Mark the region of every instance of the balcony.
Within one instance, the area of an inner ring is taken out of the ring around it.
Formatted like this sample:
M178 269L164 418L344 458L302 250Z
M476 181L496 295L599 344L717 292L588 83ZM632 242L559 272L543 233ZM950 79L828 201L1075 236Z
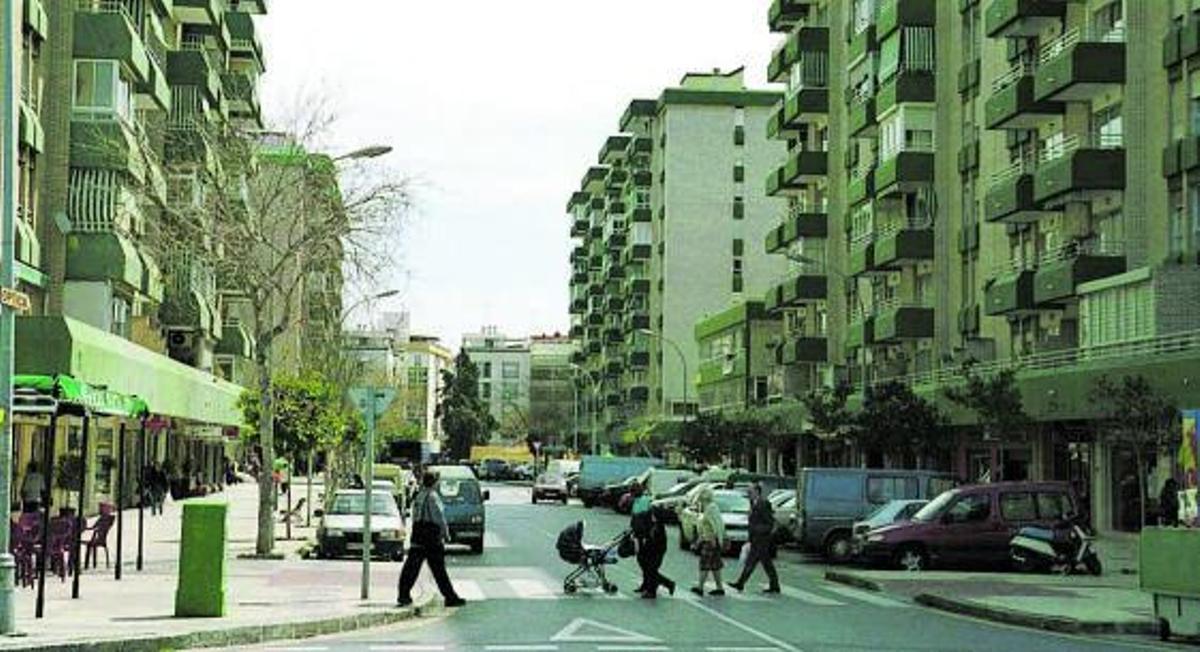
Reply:
M769 10L768 21L771 32L789 32L802 20L808 16L810 5L814 4L814 0L773 0Z
M626 280L625 285L625 290L627 294L633 294L644 295L649 294L651 287L651 283L649 279L641 278L631 278Z
M220 102L223 97L221 75L225 68L219 63L203 37L193 35L185 39L178 50L169 51L167 57L167 76L172 86L182 85L199 87L202 91L209 103L214 105Z
M876 36L876 26L872 24L867 26L863 29L852 34L850 40L847 52L847 61L854 62L867 55L867 53L878 49L878 40Z
M778 301L777 307L792 307L826 300L827 294L827 278L825 269L820 266L806 266L806 267L786 276L775 288Z
M985 122L988 129L1016 129L1025 130L1037 128L1046 121L1062 116L1066 108L1061 102L1047 101L1035 101L1034 96L1035 77L1033 67L1029 65L1019 65L995 80L992 86L992 93L985 103Z
M904 340L934 338L934 309L925 305L895 302L879 306L873 321L873 342L878 343L889 343Z
M1034 302L1040 306L1051 305L1074 298L1077 293L1077 287L1081 284L1123 273L1126 269L1125 257L1122 248L1118 245L1091 240L1070 242L1040 255L1034 279Z
M781 365L808 364L822 364L828 362L828 342L825 337L817 336L795 336L787 339L781 346L776 349L776 362Z
M174 0L174 8L173 17L178 23L214 26L220 24L224 7L224 2L220 0Z
M876 271L886 271L934 259L934 234L931 220L918 221L914 220L904 224L896 225L877 232L874 243L874 258L869 268Z
M649 401L650 391L649 387L643 384L629 386L627 393L627 401L632 402L643 403Z
M871 169L864 172L861 168L852 173L847 189L847 205L852 206L861 203L874 195L875 187L875 170Z
M67 252L65 279L77 281L103 281L112 282L132 291L142 290L146 270L145 253L132 241L117 232L72 232L67 237Z
M1000 316L1028 312L1036 309L1034 298L1034 270L1025 268L1019 263L1004 266L985 284L984 313L989 316Z
M876 101L874 97L860 96L854 98L849 106L848 125L848 130L851 137L867 136L873 134L877 125L876 110Z
M21 146L26 147L40 154L44 149L45 139L44 132L38 113L24 98L19 105L18 141Z
M150 81L150 60L146 47L124 2L120 0L78 0L73 18L74 28L73 56L77 58L118 60L129 73L136 84L145 84Z
M635 242L626 248L623 254L622 261L627 264L637 261L647 261L651 258L652 250L652 245L647 243L639 243Z
M1095 35L1078 29L1072 29L1042 47L1039 53L1038 68L1035 75L1034 98L1038 101L1087 101L1119 89L1126 81L1124 32L1118 29L1108 33Z
M23 20L23 26L44 40L49 36L49 22L48 15L44 8L42 0L24 0L23 9L21 13Z
M801 238L825 238L828 234L828 216L824 209L813 206L802 205L797 207L784 218L783 222L768 232L765 243L765 249L767 253L775 253L791 245Z
M627 331L633 331L646 329L650 329L651 321L649 315L644 312L631 312L625 316L624 324Z
M232 72L221 75L226 94L230 101L231 114L236 117L253 119L261 122L261 104L258 93L258 80L256 75L244 72Z
M871 233L866 236L861 236L852 240L847 257L847 275L854 276L863 274L874 267L875 254L874 249L874 243L871 239Z
M229 7L231 11L252 14L263 15L268 13L268 0L229 0Z
M900 104L912 102L919 103L932 103L936 101L935 86L935 77L932 71L919 69L907 70L902 68L894 76L883 82L878 90L875 100L875 111L877 116L883 116Z
M850 320L846 327L844 342L845 348L849 351L875 343L874 324L874 317L856 314L851 316Z
M934 182L934 152L916 149L899 152L894 156L880 163L874 175L875 197L888 197L926 187Z
M992 0L985 9L984 24L987 35L992 38L1007 37L1033 37L1058 24L1065 18L1067 3L1062 0Z
M226 19L230 36L230 52L233 57L253 62L261 73L265 69L265 60L261 40L257 34L254 20L250 14L241 12L231 12L226 15Z
M783 189L802 189L809 183L824 178L828 172L828 152L823 150L813 150L795 149L789 152L789 157L783 171L781 181Z
M1034 176L1034 200L1045 207L1064 201L1088 198L1125 189L1126 184L1125 153L1121 136L1098 135L1091 138L1069 137L1059 145L1045 148Z
M877 26L877 38L881 42L898 29L905 27L934 27L936 20L936 0L881 0L878 11Z
M90 114L77 112L72 115L70 130L70 163L72 167L115 171L127 174L140 181L145 179L146 165L141 146L133 128L123 119L107 114Z
M1043 209L1034 197L1035 182L1033 174L1037 166L1027 161L1020 161L1007 168L993 174L991 183L984 197L984 219L991 223L1017 224L1034 222L1055 212Z
M811 84L805 84L798 87L781 103L769 120L767 134L770 139L780 135L793 133L803 128L805 124L828 113L829 107L828 89L822 79L814 77Z

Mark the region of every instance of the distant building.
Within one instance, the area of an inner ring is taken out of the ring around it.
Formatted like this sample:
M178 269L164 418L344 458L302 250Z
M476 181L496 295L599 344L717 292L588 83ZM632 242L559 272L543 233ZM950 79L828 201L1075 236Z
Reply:
M442 386L442 372L451 367L453 357L450 351L435 337L420 335L410 335L406 344L403 361L405 368L405 375L403 396L404 400L405 417L408 422L421 428L423 441L429 442L437 450L443 435L441 421L436 412Z
M513 425L528 430L530 399L530 342L528 338L515 338L502 334L494 327L487 327L478 333L464 335L462 349L479 370L479 397L488 404L492 415L502 426Z
M573 385L574 371L572 364L572 357L577 348L571 337L557 334L534 336L530 343L530 370L529 413L530 431L547 446L574 447L573 433L576 425L576 392Z

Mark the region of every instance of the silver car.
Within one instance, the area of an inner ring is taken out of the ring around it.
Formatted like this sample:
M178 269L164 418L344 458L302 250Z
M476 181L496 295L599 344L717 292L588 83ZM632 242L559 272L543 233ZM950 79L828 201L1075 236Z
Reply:
M337 491L327 511L317 510L313 513L320 518L317 533L317 555L321 558L332 558L361 553L364 541L363 525L366 496L362 489ZM371 534L374 553L379 556L395 560L403 559L406 530L404 521L393 495L377 489L372 493Z

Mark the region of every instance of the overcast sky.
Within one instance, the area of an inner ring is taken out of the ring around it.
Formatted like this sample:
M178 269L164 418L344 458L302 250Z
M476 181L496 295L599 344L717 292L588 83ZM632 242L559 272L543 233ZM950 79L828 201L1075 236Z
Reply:
M276 0L259 22L268 63L262 96L268 116L307 93L327 94L340 117L331 141L339 152L377 143L395 146L388 164L421 181L419 211L405 233L401 264L391 285L404 293L378 309L409 309L415 332L434 334L456 347L463 334L491 324L515 336L568 329L569 237L564 205L606 137L617 130L619 117L632 97L655 97L664 86L677 84L684 72L747 66L747 82L761 86L771 51L781 38L767 32L767 0L513 0Z

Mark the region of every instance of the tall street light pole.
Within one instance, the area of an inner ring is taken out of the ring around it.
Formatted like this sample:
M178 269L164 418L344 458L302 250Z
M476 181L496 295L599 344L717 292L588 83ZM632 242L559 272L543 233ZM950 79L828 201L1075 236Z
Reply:
M0 152L0 277L0 288L14 288L14 267L15 245L17 146L17 92L16 53L20 43L16 30L16 0L4 0L0 5L3 15L0 21L0 66L3 70L2 111L4 116L0 120L3 148ZM10 495L12 479L12 387L15 319L14 308L0 304L0 504L7 508L11 504ZM13 600L15 563L10 551L10 528L0 528L0 634L10 634L15 630Z
M660 333L647 329L639 329L635 332L654 338L658 339L672 347L678 356L682 367L682 396L685 410L683 418L684 423L688 421L691 410L688 400L688 385L690 381L686 358L680 346L673 340Z

